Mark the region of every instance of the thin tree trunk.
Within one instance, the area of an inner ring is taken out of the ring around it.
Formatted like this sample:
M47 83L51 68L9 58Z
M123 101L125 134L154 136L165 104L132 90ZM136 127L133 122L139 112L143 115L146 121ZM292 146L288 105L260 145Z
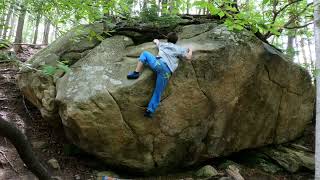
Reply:
M196 14L201 15L201 10L203 9L199 8L198 13Z
M52 26L51 32L49 38L49 39L50 44L53 40L54 42L55 37L55 33L54 26Z
M320 82L320 75L316 76L316 87L317 91L316 106L316 128L315 132L316 136L316 145L315 150L316 148L315 157L315 179L320 179ZM320 0L314 0L314 30L315 44L316 64L316 69L320 69Z
M8 37L9 41L13 36L14 38L14 34L16 27L15 23L16 25L16 17L14 12L13 12L10 24L10 26L9 39Z
M310 38L307 38L308 52L311 65L311 71L313 72L315 69L315 63L312 56L311 46L311 42Z
M307 38L308 50L309 54L309 58L312 63L313 60L311 48L311 43L312 45L311 40L310 38Z
M35 31L34 33L33 44L37 44L38 33L39 27L41 16L39 13L36 18Z
M59 35L58 32L59 34L59 29L57 25L55 28L55 38L56 40L59 36Z
M45 23L44 33L43 36L43 40L42 44L46 44L47 46L48 42L50 27L50 22L48 18L46 18Z
M187 0L187 5L186 14L190 14L190 0Z
M174 4L173 0L167 0L167 7L169 14L172 14L174 8Z
M27 12L25 17L24 24L24 28L22 34L22 42L28 43L28 34L27 32L29 29L30 28L29 25L30 14L28 13Z
M309 63L307 61L305 49L304 50L305 45L304 38L301 38L300 43L302 55L304 64L306 65Z
M169 7L168 8L169 14L172 14L174 8L174 4L173 0L168 0L168 5Z
M299 54L299 45L298 40L296 37L294 40L295 42L295 44L296 48L295 46L294 56L298 57L297 58L298 65L299 64L301 64Z
M2 34L2 33L5 26L6 11L6 10L5 6L2 11L2 13L0 17L0 39Z
M289 32L293 32L289 30L288 38L288 42L287 51L286 51L289 57L293 59L293 58L295 55L293 45L293 39L295 38L296 34L296 30L294 30L294 34ZM289 11L290 18L292 18L292 17L296 15L292 12L294 11ZM292 0L288 0L289 3L291 3L294 1ZM297 39L296 40L297 42ZM298 49L298 46L297 47Z
M161 16L161 0L156 0L157 10L157 15L160 16ZM134 8L134 3L133 6ZM133 0L133 2L134 2L134 1Z
M13 7L14 2L12 2L9 8L9 9L5 22L5 26L3 32L3 39L6 39L7 35L8 27L9 29L10 20L12 16L14 5Z
M15 41L13 42L18 43L22 43L22 36L24 25L25 18L26 14L26 9L23 7L21 7L20 13L18 21L18 23L16 32ZM17 52L21 52L22 50L21 45L16 45L15 47L15 51Z
M288 57L290 57L290 58L293 62L294 52L293 42L294 40L294 36L290 35L288 35L287 46L286 52Z
M148 0L143 0L143 4L142 9L145 10L147 9Z

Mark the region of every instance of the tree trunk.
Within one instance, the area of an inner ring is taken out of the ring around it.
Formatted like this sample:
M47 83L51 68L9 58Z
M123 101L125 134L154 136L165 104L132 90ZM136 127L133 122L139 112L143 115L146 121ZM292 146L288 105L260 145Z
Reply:
M294 55L295 54L294 51L293 43L294 39L294 36L290 35L288 35L287 47L286 52L287 56L293 61Z
M300 43L302 55L304 64L307 65L308 65L307 58L306 57L305 48L304 50L305 46L304 38L301 38Z
M28 13L26 13L24 24L24 28L22 34L22 42L28 43L28 32L30 27L29 26L29 20L31 15ZM34 31L32 30L31 30L32 32Z
M316 106L316 131L315 129L316 135L316 145L315 150L316 148L315 157L315 179L320 179L320 82L320 75L316 76L316 87L317 91ZM320 0L314 0L314 30L315 44L316 64L316 69L320 69Z
M15 26L16 22L16 18L15 13L14 14L15 10L14 9L14 12L12 14L10 25L10 30L8 39L10 40L13 36L14 38L14 33L16 28L16 24Z
M311 44L311 39L309 38L307 38L308 49L309 57L310 61L313 61L312 53L311 48L312 42Z
M186 6L187 10L186 8L186 14L190 14L190 0L187 0L187 8Z
M293 41L296 36L296 30L292 31L288 30L289 34L288 32L288 44L287 49L286 51L288 56L293 59L294 55L295 57L295 52L293 46ZM291 18L296 15L294 13L293 11L289 11L290 18ZM288 0L289 3L291 3L294 1L292 0ZM297 37L296 40L297 42ZM298 46L297 47L298 49Z
M55 28L55 38L56 40L59 36L59 29L57 25Z
M55 37L55 28L53 25L52 28L51 33L49 37L49 41L50 43L54 41Z
M296 38L294 38L296 48L295 46L294 50L295 48L294 55L295 57L296 55L298 63L301 64L299 54L299 46L298 39Z
M5 26L5 22L6 14L5 16L6 12L5 14L6 11L5 6L2 10L2 14L0 16L0 39L2 34L2 33Z
M311 71L313 72L315 69L315 63L312 56L311 45L311 39L309 38L307 38L308 50L309 57L311 64Z
M43 36L43 40L42 44L46 44L47 46L48 42L50 27L50 22L48 18L46 18L45 23L44 33Z
M172 13L174 9L174 0L168 0L168 8L169 14L173 14Z
M5 22L5 26L3 30L3 39L6 39L7 35L7 32L10 24L10 20L13 13L13 11L14 5L13 7L14 2L12 2L9 8L9 9Z
M201 10L203 9L199 8L198 13L196 14L201 15Z
M143 0L143 2L142 9L145 10L147 9L148 0Z
M0 136L7 138L13 144L17 151L20 157L32 173L33 172L39 179L43 180L47 180L51 179L47 171L34 154L32 150L32 148L27 138L20 130L10 123L5 120L0 116Z
M35 29L33 41L33 44L37 44L38 33L39 25L41 17L38 13L36 20Z
M24 24L26 13L26 9L23 7L22 6L20 12L19 16L17 28L16 32L15 41L13 42L18 43L22 43L22 34L24 26ZM21 45L16 45L14 48L16 52L21 52L22 50Z

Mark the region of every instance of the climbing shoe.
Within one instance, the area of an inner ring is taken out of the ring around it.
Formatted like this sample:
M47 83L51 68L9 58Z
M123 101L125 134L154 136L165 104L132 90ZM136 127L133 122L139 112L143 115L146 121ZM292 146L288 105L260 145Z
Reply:
M129 72L127 76L127 79L137 79L139 77L140 73L135 71L131 72Z
M152 118L152 112L150 110L146 110L144 114L145 117Z

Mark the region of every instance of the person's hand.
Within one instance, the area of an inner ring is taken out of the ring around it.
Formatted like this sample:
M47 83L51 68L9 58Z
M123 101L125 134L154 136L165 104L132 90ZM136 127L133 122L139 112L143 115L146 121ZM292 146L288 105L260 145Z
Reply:
M192 60L192 49L190 48L188 48L188 52L186 58L189 62L190 61Z
M154 39L153 41L157 46L159 44L159 40L158 39Z

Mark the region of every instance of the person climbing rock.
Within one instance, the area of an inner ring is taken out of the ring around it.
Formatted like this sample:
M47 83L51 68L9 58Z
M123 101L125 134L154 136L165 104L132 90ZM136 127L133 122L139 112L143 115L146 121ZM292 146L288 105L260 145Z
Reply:
M138 79L143 69L143 65L148 65L157 75L155 88L152 97L144 114L144 116L148 117L152 117L153 114L157 108L160 102L162 93L163 93L172 74L178 67L179 59L185 58L191 61L192 55L192 50L189 48L187 48L176 45L176 43L178 40L178 34L172 32L167 35L167 42L160 42L157 38L152 41L157 45L159 52L157 56L154 55L147 51L143 51L140 56L135 71L128 73L127 78L130 79Z

